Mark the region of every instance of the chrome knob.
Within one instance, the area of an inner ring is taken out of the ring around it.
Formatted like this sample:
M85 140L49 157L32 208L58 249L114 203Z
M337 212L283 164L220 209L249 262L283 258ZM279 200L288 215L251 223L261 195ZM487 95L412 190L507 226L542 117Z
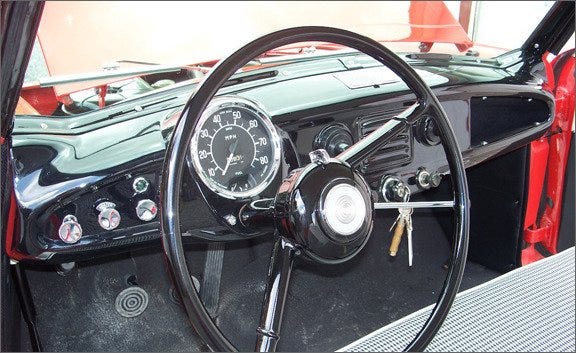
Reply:
M420 189L426 190L432 187L437 187L440 185L442 178L442 174L436 172L432 173L428 172L425 168L421 167L423 168L419 168L415 178L416 179L416 183Z
M115 204L111 202L101 202L96 208L100 212L98 216L98 223L103 229L108 230L112 230L118 227L121 221L121 217L118 211L114 208Z
M144 200L139 201L136 207L136 211L137 217L143 221L149 221L155 218L158 211L157 206L154 201L148 199L144 199Z
M71 244L76 243L81 238L82 234L82 229L75 216L71 215L68 215L63 218L63 221L59 228L58 232L60 239L66 243Z
M431 174L424 168L419 168L416 175L416 183L420 189L426 190L430 188L431 186Z
M431 174L430 181L430 185L433 187L438 187L440 184L442 180L443 175L437 172L435 172Z

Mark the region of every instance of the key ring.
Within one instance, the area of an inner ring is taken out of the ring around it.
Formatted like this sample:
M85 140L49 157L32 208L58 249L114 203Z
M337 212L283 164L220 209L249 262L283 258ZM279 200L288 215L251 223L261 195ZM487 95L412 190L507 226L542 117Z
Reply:
M411 194L410 188L408 186L404 185L403 187L404 191L403 196L403 202L408 202L410 198Z

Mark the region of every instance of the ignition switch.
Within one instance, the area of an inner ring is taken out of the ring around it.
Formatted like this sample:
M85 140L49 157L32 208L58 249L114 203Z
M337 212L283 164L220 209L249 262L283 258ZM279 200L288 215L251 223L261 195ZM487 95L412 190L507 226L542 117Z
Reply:
M380 190L382 196L386 202L405 202L409 199L410 191L409 187L405 184L396 176L389 175L382 178Z

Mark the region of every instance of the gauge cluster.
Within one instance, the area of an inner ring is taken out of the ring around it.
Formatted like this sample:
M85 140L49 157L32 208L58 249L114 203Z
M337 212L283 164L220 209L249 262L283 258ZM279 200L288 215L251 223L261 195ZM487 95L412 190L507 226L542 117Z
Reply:
M214 99L199 120L197 129L190 142L188 161L189 174L196 182L198 189L185 182L182 186L184 202L191 202L197 211L199 207L195 202L202 201L198 196L197 189L217 207L211 211L234 229L244 227L237 217L241 208L251 201L266 197L273 197L283 175L299 165L292 149L283 150L282 145L291 146L288 135L273 125L269 115L257 103L237 97L224 97ZM161 159L151 164L114 176L110 176L61 202L41 216L44 227L40 237L44 254L68 254L116 246L120 244L129 245L160 237L158 205ZM210 232L219 224L209 222L201 229L186 229L192 231Z

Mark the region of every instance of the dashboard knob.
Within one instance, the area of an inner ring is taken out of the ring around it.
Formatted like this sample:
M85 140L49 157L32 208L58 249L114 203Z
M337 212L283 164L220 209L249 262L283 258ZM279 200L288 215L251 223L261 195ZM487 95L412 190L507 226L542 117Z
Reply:
M108 230L112 230L118 227L121 221L121 217L118 211L114 208L116 204L109 202L101 202L96 208L100 212L98 216L98 223L103 229Z
M59 228L58 232L60 239L66 243L71 244L75 243L81 238L82 234L82 229L75 216L71 215L68 215L63 218L63 221Z
M415 179L417 185L420 189L425 190L429 189L432 187L436 188L440 185L442 178L442 174L435 172L431 173L426 170L426 168L422 167L418 169Z
M149 221L155 218L158 211L157 206L154 201L148 199L144 199L144 200L139 201L136 207L136 213L138 218L143 221Z
M420 189L426 190L430 188L431 186L431 174L425 169L427 168L419 168L416 175L416 183Z
M430 179L430 185L433 187L437 187L440 185L443 175L437 172L435 172L431 174Z

